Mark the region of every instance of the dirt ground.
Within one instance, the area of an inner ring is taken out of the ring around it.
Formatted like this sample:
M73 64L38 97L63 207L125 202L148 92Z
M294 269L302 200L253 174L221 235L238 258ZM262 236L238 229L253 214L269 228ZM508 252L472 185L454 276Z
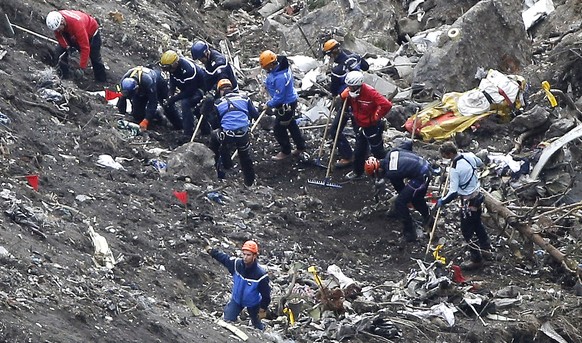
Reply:
M0 49L8 52L0 61L0 111L12 121L0 128L0 162L2 210L7 214L0 217L0 244L11 255L0 258L0 342L237 342L230 333L216 325L212 319L220 318L229 293L230 275L203 251L207 239L233 254L245 239L256 239L262 247L260 261L270 267L274 286L272 311L289 281L286 270L293 261L316 266L322 271L332 264L340 265L344 273L365 285L378 286L388 281L399 281L425 257L426 235L417 243L402 243L399 222L387 216L385 203L375 204L371 179L344 183L342 177L347 170L334 170L333 178L344 186L338 189L309 185L308 179L323 179L326 170L294 159L274 164L270 159L277 149L271 132L262 129L255 134L254 155L258 180L254 188L244 189L240 173L222 182L213 176L190 180L176 179L151 167L151 148L173 149L179 133L157 125L147 134L129 139L116 127L119 114L99 96L88 93L112 86L130 66L155 62L166 47L164 37L198 37L217 43L226 33L231 12L222 9L204 10L188 3L160 0L137 2L52 1L32 4L14 0L4 0L0 8L14 23L48 35L43 18L51 9L64 7L84 10L102 19L103 54L110 80L107 85L95 84L90 74L82 81L63 81L58 88L69 95L68 111L58 108L38 95L40 75L47 67L49 42L18 32L15 37L0 36ZM551 319L557 331L569 342L580 342L580 299L572 293L573 282L558 267L515 258L501 230L489 228L499 259L467 277L479 284L478 293L490 294L511 285L521 289L524 295L520 306L503 313L520 321L488 321L486 326L472 314L458 315L454 328L439 322L409 318L398 323L401 342L553 342L537 330L543 322ZM105 237L119 263L110 272L95 267L89 226ZM267 36L259 28L232 43L247 57L255 57L262 49L276 47L277 37ZM511 140L492 123L494 136L483 133L471 136L482 145L511 146ZM456 229L436 232L451 243L448 256L462 260L460 232ZM102 153L121 158L124 170L103 169L94 164ZM436 156L438 144L417 142L415 148L422 154ZM173 197L172 190L188 190L190 200L187 210ZM311 156L315 156L322 131L308 131ZM226 202L221 205L204 196L206 190L219 188ZM265 342L268 337L249 327L240 322L251 337L247 342ZM443 224L454 227L458 220L453 208L443 212ZM25 175L40 175L38 192L27 185ZM381 339L359 335L344 342L387 342ZM386 305L384 316L398 318L398 306ZM115 23L109 13L118 11L124 14L124 22ZM285 338L308 343L302 336L290 334ZM10 217L7 212L19 208L22 217ZM272 322L268 330L282 335Z

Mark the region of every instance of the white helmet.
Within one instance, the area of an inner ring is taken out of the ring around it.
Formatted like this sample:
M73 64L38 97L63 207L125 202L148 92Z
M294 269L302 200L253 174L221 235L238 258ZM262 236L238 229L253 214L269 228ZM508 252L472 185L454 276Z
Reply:
M60 26L61 24L64 20L63 16L57 11L53 11L49 12L46 18L46 24L49 29L53 31L57 30Z
M348 72L345 78L345 81L346 85L351 86L361 86L363 83L364 76L362 72L358 71L351 71L349 72Z

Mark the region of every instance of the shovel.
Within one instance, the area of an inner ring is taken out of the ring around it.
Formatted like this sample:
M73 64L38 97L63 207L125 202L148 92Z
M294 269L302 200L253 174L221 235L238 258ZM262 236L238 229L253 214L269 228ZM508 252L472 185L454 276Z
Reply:
M334 188L342 188L341 184L330 182L330 178L332 163L334 159L335 150L337 145L338 138L341 131L338 126L338 130L336 132L331 152L330 157L327 168L326 175L324 180L320 180L308 179L308 183L311 184L317 185ZM347 97L344 101L341 112L339 122L341 123L343 119L344 114L347 103Z
M432 229L429 236L429 240L426 248L425 255L428 255L430 248L434 235L435 230L437 226L438 220L441 210L442 207L439 207L436 212ZM443 193L446 192L448 186L450 173L448 173L444 185L443 189Z
M58 45L58 41L55 40L33 31L17 25L11 23L7 15L5 14L4 14L2 22L2 24L10 34L10 36L14 36L15 34L14 28L18 29L19 30L50 42Z
M252 126L250 130L250 132L251 134L258 125L263 116L266 114L266 110L265 110L261 112L261 113L255 122ZM232 154L231 159L231 160L235 160L234 159L238 154L238 150L237 150Z
M193 134L191 138L190 142L191 144L194 140L194 139L198 132L202 122L204 118L204 114L201 114L200 118L198 118L197 124Z

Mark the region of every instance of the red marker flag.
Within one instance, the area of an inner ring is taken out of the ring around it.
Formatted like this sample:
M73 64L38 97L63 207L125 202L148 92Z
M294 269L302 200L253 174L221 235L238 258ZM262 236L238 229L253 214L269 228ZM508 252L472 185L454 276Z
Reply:
M108 89L105 89L105 97L106 101L108 101L121 97L122 93L113 91Z
M183 204L186 205L188 201L188 195L186 191L178 192L180 191L173 191L173 193L178 200Z
M38 175L27 175L26 178L30 186L36 191L38 191L38 182L39 180Z
M454 265L452 266L453 272L453 280L456 284L457 283L461 284L466 282L466 280L462 274L462 272L460 266L456 265Z

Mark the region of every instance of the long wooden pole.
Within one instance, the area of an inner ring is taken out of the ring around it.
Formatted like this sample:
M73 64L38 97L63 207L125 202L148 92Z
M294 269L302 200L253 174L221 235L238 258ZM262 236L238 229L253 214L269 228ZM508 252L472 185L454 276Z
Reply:
M441 207L439 207L436 212L434 221L432 229L429 236L429 240L425 251L425 255L428 255L430 248L434 235L435 230L437 226L439 216L441 211ZM450 175L448 172L447 175L443 189L443 193L438 195L442 198L442 194L446 193L449 181L449 177Z

